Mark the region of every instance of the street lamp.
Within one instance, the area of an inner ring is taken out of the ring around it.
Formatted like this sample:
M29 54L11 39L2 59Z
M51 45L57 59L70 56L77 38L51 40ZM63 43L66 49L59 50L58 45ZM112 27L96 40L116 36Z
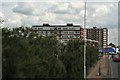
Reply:
M86 79L86 29L85 31L86 25L86 2L85 0L85 4L84 17L84 30L83 28L84 32L84 79Z
M2 59L2 28L1 30L2 26L2 25L4 21L1 16L0 18L0 78L2 78L2 68L1 70L2 66L2 61L1 63Z
M0 24L3 24L4 21L2 17L0 17Z
M98 42L99 45L99 41L92 40L90 39L86 39L86 0L85 2L84 15L84 79L86 79L86 42L87 40L95 42Z

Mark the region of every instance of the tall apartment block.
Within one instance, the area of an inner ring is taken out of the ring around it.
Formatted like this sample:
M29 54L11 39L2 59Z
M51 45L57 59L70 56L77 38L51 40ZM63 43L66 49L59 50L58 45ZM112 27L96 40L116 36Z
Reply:
M86 28L86 38L89 39L94 40L99 42L99 47L107 47L108 43L108 29L106 28L100 28L95 27L91 28Z
M59 37L59 38L62 42L66 42L70 40L77 40L75 39L82 40L83 38L83 29L81 25L74 25L70 23L69 24L63 25L48 25L50 24L36 25L32 26L32 31L35 32L36 32L42 35L52 35L53 34Z

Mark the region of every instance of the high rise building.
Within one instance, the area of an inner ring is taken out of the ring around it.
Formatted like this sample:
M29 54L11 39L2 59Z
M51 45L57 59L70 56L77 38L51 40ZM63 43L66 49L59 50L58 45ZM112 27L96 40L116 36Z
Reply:
M86 28L86 38L92 40L98 41L99 45L99 47L107 47L108 43L108 29L106 28L100 28L95 27L91 28Z

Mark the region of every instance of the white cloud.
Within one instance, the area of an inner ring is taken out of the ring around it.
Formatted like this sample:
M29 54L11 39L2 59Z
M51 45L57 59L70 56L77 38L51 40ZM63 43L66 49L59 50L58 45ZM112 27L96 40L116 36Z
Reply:
M18 4L14 6L12 10L13 10L13 12L24 14L29 15L33 14L34 7L30 4L28 3L29 4L23 3L18 3Z
M0 16L2 14L6 20L5 25L6 26L14 27L18 26L18 27L24 24L34 25L39 24L44 24L42 23L47 22L51 24L66 24L67 22L71 22L77 24L82 24L83 26L83 22L84 18L83 19L84 13L84 3L82 2L77 1L69 2L55 2L57 1L49 2L39 2L41 3L27 2L28 1L20 3L19 3L12 5L9 3L10 4L8 8L4 7L8 5L6 4L8 3L4 3L5 4L3 7L7 9L2 10L4 11L2 12L4 13L0 12ZM91 27L95 25L103 27L107 27L111 32L112 30L112 29L117 27L117 19L118 15L117 8L117 3L93 3L89 2L91 3L87 3L87 26ZM114 38L113 37L109 37L109 42L112 42ZM110 31L110 35L108 36L112 36L113 35ZM118 34L116 33L113 34L116 35ZM13 7L12 9L11 11L11 7ZM117 31L115 30L117 29L113 30L114 31Z
M84 17L85 10L81 10L80 12L80 16ZM88 16L88 11L86 9L86 16Z
M111 42L117 45L118 45L118 28L113 28L108 30L109 36L108 35L109 40L109 43L111 43Z
M97 15L93 13L93 15L91 16L95 17Z
M73 2L77 1L84 2L85 0L1 0L4 2ZM88 2L118 2L120 0L86 0Z
M89 3L87 8L88 12L88 18L87 16L88 23L86 23L90 26L95 25L106 27L109 28L113 27L117 27L118 21L118 11L117 13L118 9L117 11L118 8L117 3ZM111 4L112 6L113 7L110 6Z
M41 15L41 13L38 7L38 4L36 7L34 3L28 2L21 2L15 5L14 6L12 10L13 12L22 14L27 15L35 15L36 16Z
M52 23L55 22L56 22L56 15L53 13L46 13L45 16L42 17L42 20L45 22L51 22L49 23L53 22Z
M84 3L82 2L78 2L80 1L76 2L72 2L70 3L73 8L78 9L83 8L84 7Z
M84 3L82 2L75 1L73 2L59 2L61 3L54 2L44 3L24 2L16 4L12 10L14 11L13 13L19 16L23 16L25 20L22 20L29 23L30 23L30 21L33 23L42 23L47 21L48 22L55 23L64 22L64 24L67 20L69 21L73 21L73 23L82 23L83 18L84 14ZM108 23L113 21L114 22L116 21L111 17L114 17L116 14L116 12L114 11L116 5L112 3L87 3L87 22L88 22L87 24L92 26L93 24L96 25L102 25L102 26ZM30 16L31 18L31 15L33 19L31 19ZM31 20L27 20L28 19L29 19L30 17L30 19ZM115 12L113 13L112 13L113 11ZM16 14L19 13L21 14ZM9 15L12 16L14 15ZM110 23L113 24L115 23Z
M112 4L108 5L113 8L115 6Z
M96 16L101 16L106 14L110 12L110 7L109 7L105 5L101 6L99 6L95 11Z
M3 18L4 18L4 14L0 11L0 17Z

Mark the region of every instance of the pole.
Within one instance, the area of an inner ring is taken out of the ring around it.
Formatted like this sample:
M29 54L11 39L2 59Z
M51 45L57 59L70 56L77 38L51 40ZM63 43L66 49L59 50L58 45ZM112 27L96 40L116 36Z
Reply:
M0 28L2 28L2 24L4 23L4 19L3 21L2 17L0 17Z
M84 17L84 79L86 79L86 28L85 30L86 26L86 2L85 0L85 4Z
M99 53L99 57L98 55L99 59L99 66L98 75L101 76L101 60L100 56L103 55ZM99 50L101 47L101 36L99 35L98 48ZM99 31L100 31L100 30L99 29Z

